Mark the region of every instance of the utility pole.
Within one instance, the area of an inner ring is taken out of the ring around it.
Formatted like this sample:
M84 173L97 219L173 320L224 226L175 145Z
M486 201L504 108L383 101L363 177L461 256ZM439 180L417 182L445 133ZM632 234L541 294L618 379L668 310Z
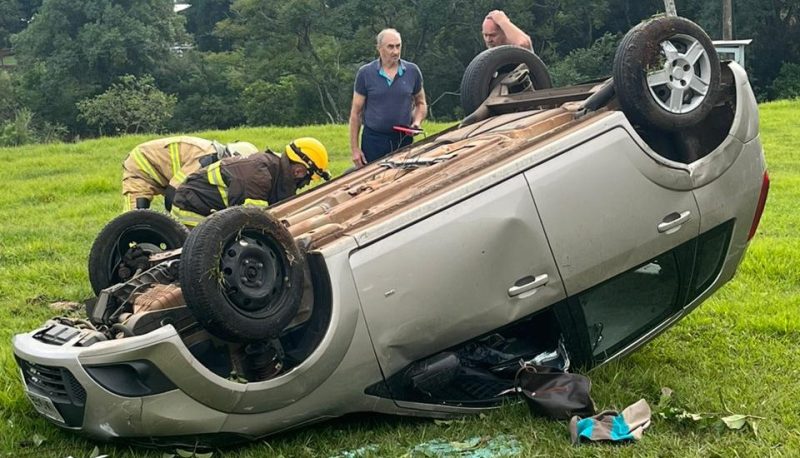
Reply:
M677 13L675 4L674 0L664 0L665 12L667 16L673 17L677 17Z
M732 0L723 0L722 11L722 40L732 40L733 33L732 12Z

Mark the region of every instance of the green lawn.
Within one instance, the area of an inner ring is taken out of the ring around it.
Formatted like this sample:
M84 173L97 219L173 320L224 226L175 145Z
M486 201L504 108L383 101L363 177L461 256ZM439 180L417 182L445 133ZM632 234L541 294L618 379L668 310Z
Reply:
M761 107L761 131L773 186L762 223L736 278L686 319L631 356L591 372L593 395L599 409L620 409L644 397L655 407L662 387L673 388L675 401L690 412L725 414L729 412L759 416L758 430L731 431L655 417L641 442L622 446L600 445L570 447L566 423L532 418L524 405L508 405L491 414L447 423L372 415L350 416L274 437L260 443L214 452L214 456L239 457L285 456L325 457L372 445L371 456L401 456L416 445L437 438L461 442L477 435L513 434L520 441L523 456L798 456L800 451L800 327L800 242L797 229L800 225L800 151L800 101L769 103ZM128 150L149 137L131 136L69 144L34 146L0 150L3 167L3 190L0 194L0 338L0 456L88 457L96 446L113 457L138 456L160 457L175 450L145 450L122 445L97 444L55 427L38 416L23 395L19 374L12 356L10 341L13 334L31 329L53 314L47 304L60 300L79 301L91 296L85 263L94 235L122 208L119 193L120 165ZM295 136L314 135L326 144L333 155L332 170L337 174L349 167L346 126L315 126L300 128L251 128L220 132L204 132L199 135L224 141L246 140L278 150ZM446 126L426 126L430 132Z

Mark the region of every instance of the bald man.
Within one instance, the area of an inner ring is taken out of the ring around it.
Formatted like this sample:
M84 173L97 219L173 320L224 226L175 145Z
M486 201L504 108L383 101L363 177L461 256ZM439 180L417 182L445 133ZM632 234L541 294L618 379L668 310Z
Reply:
M488 48L504 45L513 45L528 49L533 51L532 41L529 35L524 32L511 22L506 13L500 10L494 10L488 13L482 24L482 34L487 47Z
M376 38L376 46L379 58L363 66L358 70L355 81L349 125L352 160L356 168L379 159L395 150L412 143L412 137L393 130L393 126L400 125L419 128L427 113L427 107L421 71L415 64L400 58L402 46L401 36L397 30L389 28L381 31ZM361 143L357 140L361 130Z

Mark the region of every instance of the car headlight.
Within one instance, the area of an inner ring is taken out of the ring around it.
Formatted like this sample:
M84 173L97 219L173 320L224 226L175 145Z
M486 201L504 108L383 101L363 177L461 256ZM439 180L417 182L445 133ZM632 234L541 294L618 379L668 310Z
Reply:
M177 386L152 363L145 360L137 360L128 362L105 365L84 367L88 374L101 386L115 394L127 397L137 397L158 394L177 389Z

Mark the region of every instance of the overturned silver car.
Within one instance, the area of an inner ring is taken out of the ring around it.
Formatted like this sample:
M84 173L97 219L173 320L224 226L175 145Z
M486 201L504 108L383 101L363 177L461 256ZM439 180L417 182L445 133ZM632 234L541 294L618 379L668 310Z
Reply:
M269 209L235 207L214 214L190 233L165 215L143 209L123 214L101 231L90 256L90 275L97 298L87 305L88 319L58 317L12 340L28 396L37 410L56 425L102 439L122 438L162 444L247 440L358 411L437 417L475 413L498 406L521 360L586 370L637 349L682 318L733 276L759 223L769 184L759 138L757 105L744 70L733 62L720 62L706 34L689 20L671 17L649 20L630 31L618 49L612 80L565 88L551 88L546 69L536 56L520 48L498 47L478 55L463 77L462 97L470 115L459 125Z

